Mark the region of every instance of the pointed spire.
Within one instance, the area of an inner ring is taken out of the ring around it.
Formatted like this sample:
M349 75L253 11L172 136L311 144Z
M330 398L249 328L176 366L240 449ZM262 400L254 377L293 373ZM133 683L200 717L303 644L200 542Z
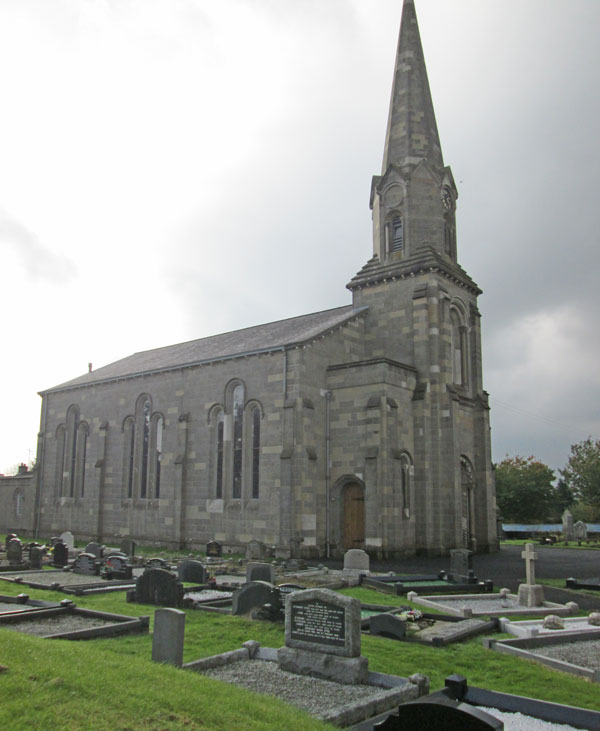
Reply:
M443 168L443 160L417 21L414 0L404 0L401 25L399 37L383 161L382 174L393 164L402 167L407 164L415 164L424 159L437 168Z

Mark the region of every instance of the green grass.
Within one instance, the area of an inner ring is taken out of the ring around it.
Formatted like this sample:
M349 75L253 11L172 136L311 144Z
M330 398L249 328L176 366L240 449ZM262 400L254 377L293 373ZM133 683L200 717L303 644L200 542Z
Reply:
M536 549L540 548L549 549L555 548L579 550L600 550L600 542L596 541L590 543L588 542L583 542L581 546L575 541L569 541L568 546L563 543L547 544L540 544L535 538L528 538L524 539L505 539L500 541L500 545L513 545L520 546L529 543L533 543L536 545Z
M328 727L274 698L262 696L190 672L151 663L152 636L146 634L77 642L39 639L0 628L0 663L9 667L0 677L0 725L12 729L145 729L315 729ZM369 658L369 669L405 677L419 671L429 676L432 690L442 688L446 676L457 672L466 676L471 685L597 710L600 696L598 686L534 663L484 649L480 638L438 649L363 634L362 653ZM240 647L245 640L253 639L270 648L284 644L284 625L186 609L185 662ZM126 603L124 591L98 596L73 597L78 606L129 615L153 617L155 607ZM395 597L357 586L342 593L359 598L363 603L387 605L410 604L405 597ZM25 589L32 597L60 602L66 595L56 592L34 590L0 581L0 594L16 595Z

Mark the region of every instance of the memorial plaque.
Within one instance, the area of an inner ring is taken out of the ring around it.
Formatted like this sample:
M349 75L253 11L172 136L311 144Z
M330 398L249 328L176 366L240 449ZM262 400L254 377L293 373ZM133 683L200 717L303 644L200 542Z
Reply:
M308 600L293 603L291 607L291 635L293 639L333 646L345 646L345 612L343 608L327 602L318 600Z

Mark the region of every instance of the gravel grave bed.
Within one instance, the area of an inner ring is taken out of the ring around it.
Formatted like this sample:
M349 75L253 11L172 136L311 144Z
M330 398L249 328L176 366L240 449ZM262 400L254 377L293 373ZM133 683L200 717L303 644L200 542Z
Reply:
M196 592L185 592L185 598L190 599L195 602L204 602L219 599L227 599L232 597L232 592L225 592L214 590L204 590Z
M25 620L17 622L5 623L0 624L0 627L17 631L37 636L43 636L99 627L114 624L114 622L97 618L84 617L68 614L60 616L47 618L41 618L37 620Z
M466 599L458 597L455 599L448 598L431 600L440 605L455 609L458 607L471 609L476 612L496 611L501 609L514 610L521 610L525 609L517 600L508 597L502 598L498 595L498 599Z
M0 613L3 612L25 611L31 609L31 605L27 605L12 603L4 603L0 602Z
M570 641L566 639L565 643L531 648L529 651L539 655L559 660L592 670L600 671L600 639L596 640Z
M572 731L577 731L572 726L564 724L559 724L545 721L516 712L502 712L495 708L477 707L481 710L495 717L504 722L504 731Z
M277 663L259 660L243 660L203 672L205 675L244 687L254 692L276 696L289 703L307 711L312 715L320 717L342 706L376 699L383 696L390 691L376 686L358 685L348 685L279 670Z

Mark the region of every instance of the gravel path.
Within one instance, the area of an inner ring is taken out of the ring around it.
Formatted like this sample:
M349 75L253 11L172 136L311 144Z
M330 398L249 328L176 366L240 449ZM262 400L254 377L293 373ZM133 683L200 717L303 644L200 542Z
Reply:
M276 696L289 703L305 710L317 717L322 717L342 706L382 698L389 693L389 690L373 686L347 685L302 675L298 675L280 670L275 662L255 660L243 660L222 667L204 671L205 675L242 686L254 692Z
M495 717L504 722L504 731L577 731L570 725L552 723L518 713L502 712L495 708L478 707L483 711Z

